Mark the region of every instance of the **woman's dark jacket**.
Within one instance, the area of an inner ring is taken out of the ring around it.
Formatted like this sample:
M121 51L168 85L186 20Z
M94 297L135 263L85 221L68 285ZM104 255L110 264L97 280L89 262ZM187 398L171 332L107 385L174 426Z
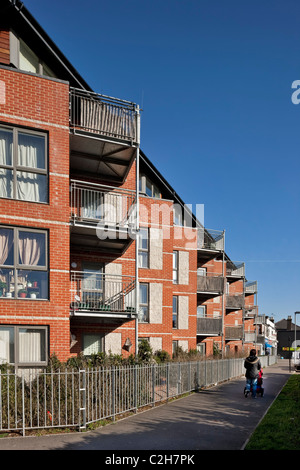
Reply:
M246 372L245 374L246 378L250 378L253 379L258 377L259 370L261 369L261 364L259 358L256 356L250 356L245 359L244 366L246 368Z

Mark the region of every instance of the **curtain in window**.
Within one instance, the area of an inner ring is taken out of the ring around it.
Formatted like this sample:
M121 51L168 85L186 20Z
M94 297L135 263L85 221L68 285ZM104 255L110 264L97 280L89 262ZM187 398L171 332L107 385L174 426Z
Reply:
M36 330L32 330L22 329L19 333L19 362L29 362L29 363L42 361L41 352L41 331Z
M19 133L18 148L18 165L23 167L45 169L45 141L42 137ZM17 199L41 202L46 202L46 176L26 171L17 171Z
M12 165L12 159L13 137L13 132L2 129L0 132L0 165ZM4 168L0 168L0 197L12 197L12 171Z
M20 232L19 237L19 251L20 263L27 266L45 265L44 257L45 255L45 236L40 234L25 232Z
M0 364L4 364L7 363L12 362L12 358L10 358L10 333L9 329L2 329L4 330L0 330Z
M13 231L9 229L1 229L0 232L0 265L4 265L8 257L11 248L13 243Z

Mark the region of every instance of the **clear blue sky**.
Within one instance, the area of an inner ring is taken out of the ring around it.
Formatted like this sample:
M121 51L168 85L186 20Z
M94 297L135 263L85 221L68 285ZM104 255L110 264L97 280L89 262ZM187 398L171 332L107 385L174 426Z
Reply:
M226 250L233 261L245 261L247 279L258 281L259 290L258 299L260 313L275 316L276 322L300 309L300 106L292 103L292 82L300 79L300 0L179 0L84 0L54 0L47 2L24 0L25 5L91 87L97 92L135 101L143 108L141 133L142 149L187 204L205 204L205 226L211 229L226 230Z

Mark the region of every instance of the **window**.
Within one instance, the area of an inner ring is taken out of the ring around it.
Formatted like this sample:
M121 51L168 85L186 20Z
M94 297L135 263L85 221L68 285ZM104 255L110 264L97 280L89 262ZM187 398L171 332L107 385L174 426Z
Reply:
M81 300L89 306L89 308L100 308L104 302L104 279L103 270L104 272L103 264L99 263L93 263L89 264L83 264L83 276L81 288L82 292ZM111 280L110 284L113 282Z
M140 312L139 321L142 322L149 322L149 299L148 284L140 283L139 286L139 292L140 300L139 298L140 308Z
M147 176L143 175L140 176L139 184L139 188L140 192L150 197L157 198L161 198L161 193L159 189Z
M48 299L48 264L47 231L25 229L0 226L0 297L15 298Z
M86 356L90 356L93 354L97 354L101 352L104 352L104 339L103 335L95 334L83 334L82 338L83 354Z
M173 221L174 225L178 226L182 226L183 225L182 210L181 206L178 204L174 204L173 207Z
M0 197L35 202L48 202L48 185L47 162L47 138L46 134L14 128L0 126Z
M172 328L178 328L178 298L177 296L173 296L173 319Z
M0 363L4 364L5 363L25 366L26 365L46 365L48 356L47 345L47 327L33 326L15 326L0 326Z
M176 284L178 283L178 253L179 252L175 251L173 253L173 283Z
M197 268L197 276L201 276L204 277L207 275L207 271L206 268L199 267L201 268Z
M178 354L179 345L178 340L173 340L172 343L172 353L173 357L176 356L177 352Z
M149 244L148 229L146 228L141 228L139 234L139 267L142 268L148 268L149 266Z
M198 307L197 305L197 318L202 318L206 317L206 306L199 305Z

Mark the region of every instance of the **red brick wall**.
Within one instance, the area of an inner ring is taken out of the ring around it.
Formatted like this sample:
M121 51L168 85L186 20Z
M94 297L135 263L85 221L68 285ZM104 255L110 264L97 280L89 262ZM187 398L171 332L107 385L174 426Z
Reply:
M68 117L68 84L61 82L0 68L0 83L5 91L5 99L0 106L0 122L48 132L49 142L49 204L44 204L4 199L0 199L0 223L24 227L47 229L49 234L49 263L50 295L49 300L0 300L1 311L0 318L0 324L48 325L50 333L50 354L55 353L61 360L65 360L69 355L70 332L69 321L69 225L69 140Z

